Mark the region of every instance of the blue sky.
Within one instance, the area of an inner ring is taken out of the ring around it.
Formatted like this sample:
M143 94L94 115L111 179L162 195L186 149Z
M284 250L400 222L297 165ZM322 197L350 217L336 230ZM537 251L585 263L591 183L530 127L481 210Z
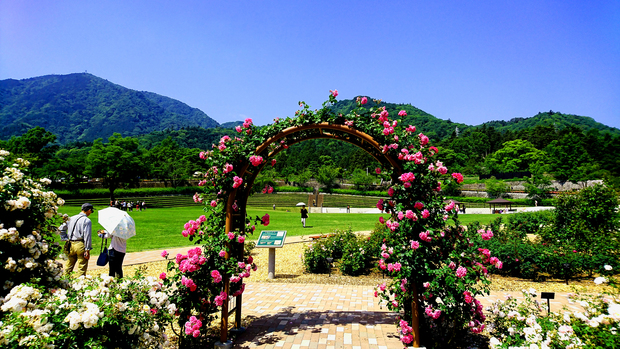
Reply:
M298 101L303 100L317 108L326 100L330 89L338 89L340 99L363 95L395 103L409 103L439 118L475 125L488 121L534 116L538 112L551 110L591 117L604 124L620 128L620 1L336 1L29 1L8 0L0 2L0 79L21 79L50 74L65 74L85 71L131 89L149 91L174 98L200 109L220 123L251 117L258 124L270 124L275 117L293 116Z

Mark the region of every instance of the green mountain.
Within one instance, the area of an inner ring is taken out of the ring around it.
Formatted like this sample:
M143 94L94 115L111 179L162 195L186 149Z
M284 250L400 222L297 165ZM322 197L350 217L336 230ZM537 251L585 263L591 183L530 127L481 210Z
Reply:
M608 133L612 135L620 135L620 129L608 126L595 121L594 118L550 111L548 112L540 112L535 116L527 118L514 118L508 121L492 121L482 124L488 127L494 127L497 131L502 132L508 131L517 132L528 129L532 129L538 126L552 126L558 131L570 126L576 126L586 133L591 130L597 130L603 134Z
M0 139L8 139L12 136L24 134L28 130L36 126L40 126L57 135L59 143L65 143L79 141L91 141L98 138L106 139L115 132L128 136L135 136L168 129L178 129L184 127L197 127L210 128L220 126L217 122L201 111L176 100L149 92L134 91L87 73L77 73L65 75L50 75L21 80L8 79L0 81Z
M415 125L417 132L425 133L431 140L435 141L440 140L449 136L454 132L457 127L460 132L470 127L472 127L465 124L455 123L450 120L446 120L440 119L410 104L400 104L384 102L382 101L380 105L386 107L392 120L398 120L405 125ZM333 110L344 114L349 112L357 106L356 98L349 100L345 100L339 101L332 106ZM366 108L376 107L377 103L373 99L369 98L368 103L363 106ZM402 110L407 111L407 116L401 118L397 114Z

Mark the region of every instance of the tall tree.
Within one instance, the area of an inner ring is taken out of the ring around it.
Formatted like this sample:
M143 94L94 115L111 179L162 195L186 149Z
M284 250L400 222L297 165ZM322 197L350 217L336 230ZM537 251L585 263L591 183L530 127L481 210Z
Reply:
M123 138L118 132L109 138L109 143L104 144L101 139L96 139L88 155L87 160L86 173L94 178L102 178L104 186L108 188L110 193L110 199L114 201L114 191L122 184L138 182L139 177L148 171L147 166L144 160L144 149L140 147L137 139L130 137Z

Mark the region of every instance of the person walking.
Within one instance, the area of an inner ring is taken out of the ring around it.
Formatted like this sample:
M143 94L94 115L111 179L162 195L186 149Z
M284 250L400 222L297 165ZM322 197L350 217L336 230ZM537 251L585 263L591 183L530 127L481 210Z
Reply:
M84 203L81 208L81 212L78 214L69 218L67 222L62 224L59 228L60 232L66 234L67 238L71 245L68 255L68 260L65 267L65 273L68 274L72 272L77 262L77 271L80 276L85 276L88 268L88 261L90 257L90 251L92 247L91 235L92 231L92 223L89 217L95 210L92 204L88 203Z
M304 229L306 226L306 220L308 217L308 212L304 204L301 209L301 221L303 225Z
M109 276L112 277L122 278L123 276L122 264L126 253L127 240L116 236L111 234L105 230L98 230L98 236L105 239L111 238L111 242L108 248L109 264Z

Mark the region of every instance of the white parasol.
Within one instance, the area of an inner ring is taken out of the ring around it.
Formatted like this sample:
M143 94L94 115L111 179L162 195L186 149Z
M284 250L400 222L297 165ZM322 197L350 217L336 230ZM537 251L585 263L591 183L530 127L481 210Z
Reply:
M135 223L132 217L126 212L114 207L109 207L98 211L98 223L104 227L104 229L112 235L125 239L129 239L131 237L136 235Z
M305 206L307 205L303 202L300 202L295 205L297 206L299 207L300 206Z

